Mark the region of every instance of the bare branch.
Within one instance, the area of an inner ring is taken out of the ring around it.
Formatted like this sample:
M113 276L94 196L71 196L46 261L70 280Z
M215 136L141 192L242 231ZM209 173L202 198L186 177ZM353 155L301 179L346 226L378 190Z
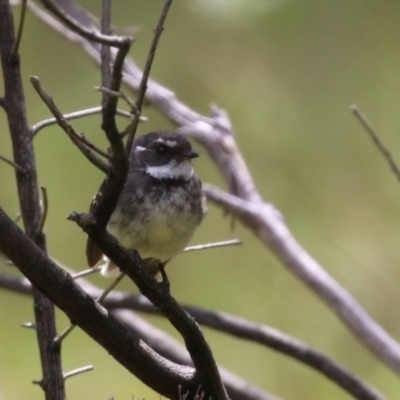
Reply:
M11 160L1 155L0 156L0 160L4 161L5 162L13 167L18 171L22 173L24 173L24 172L23 168L18 165L18 164Z
M53 338L53 344L56 346L60 346L61 342L75 329L76 325L77 324L71 323L68 327L63 330L60 334Z
M77 136L79 137L79 138L82 143L87 146L87 148L92 150L96 153L100 155L108 160L110 160L113 158L112 157L108 152L104 151L96 146L87 139L83 133Z
M106 88L111 88L111 55L109 46L102 44L101 49L101 78L102 86ZM102 6L101 29L101 33L107 35L111 35L111 0L102 0ZM103 104L107 102L107 97L103 92Z
M41 219L41 211L34 151L32 143L32 133L28 124L26 107L20 67L20 57L14 50L18 48L14 34L13 17L9 0L0 0L0 48L5 97L6 111L13 149L14 162L21 167L22 171L16 170L16 174L19 202L27 240L34 244L42 254L46 254L46 245L44 233L38 231ZM34 307L37 339L40 354L42 374L42 386L47 400L65 400L64 384L62 372L60 349L51 347L52 339L56 334L54 305L42 292L34 290ZM26 251L21 248L17 251Z
M98 114L102 112L102 108L103 107L99 106L88 109L84 110L80 110L75 112L63 115L63 117L66 121L88 116ZM50 118L45 120L41 121L34 125L33 125L31 129L34 136L41 130L46 127L53 125L57 123L57 118ZM118 109L115 114L131 119L132 117L131 113L123 110Z
M104 300L107 296L119 283L124 277L126 275L122 272L113 282L110 286L103 291L96 299L96 301L100 304L102 304ZM54 343L58 344L59 345L74 329L76 325L77 324L71 323L59 336L54 339ZM73 277L74 280L77 277Z
M88 365L88 366L78 368L67 373L66 373L63 375L64 379L65 380L71 377L93 370L93 366L92 365Z
M126 326L127 326L155 350L168 359L183 365L194 365L186 349L174 339L163 331L154 327L135 313L127 310L115 309L110 312ZM239 376L219 366L219 371L224 384L227 390L231 400L280 400L275 396L270 394L251 384ZM141 296L140 297L147 304L149 304L148 300Z
M129 155L136 132L139 122L139 118L141 114L142 108L146 93L149 76L152 65L159 40L164 29L164 25L168 12L169 8L172 3L172 0L164 0L164 4L158 22L157 26L154 32L154 36L148 55L141 80L137 96L135 115L136 118L134 119L128 135L126 146L127 152Z
M41 0L44 6L60 19L66 25L72 30L87 39L95 42L114 47L121 48L128 46L134 41L133 37L121 37L113 35L111 36L102 34L94 29L88 29L73 18L64 10L56 4L51 0Z
M400 375L400 346L390 335L375 322L347 291L338 284L320 265L305 252L295 240L286 226L281 216L271 205L264 203L258 204L240 199L237 197L223 192L217 188L207 185L203 188L208 199L226 208L236 216L260 238L266 246L272 250L285 264L289 269L311 288L330 306L357 337L382 361Z
M188 311L200 324L236 337L255 342L302 362L333 381L356 398L375 400L384 400L383 396L375 389L325 355L312 348L306 344L269 326L252 322L226 313L213 311L189 305L184 305L184 309ZM123 309L142 312L153 315L161 315L147 299L142 296L134 295L130 293L113 291L102 304L118 315L123 316L127 324L132 317L135 321L129 324L133 329L140 329L141 337L156 350L173 361L187 363L187 359L178 357L166 350L176 346L166 337L160 338L161 332L154 332L155 338L151 338L152 327L148 324L139 320L135 317L129 315L119 310ZM25 294L29 294L30 283L22 278L17 278L0 273L0 287L16 291ZM98 297L102 290L85 281L81 283L86 292L90 294L92 298ZM165 347L159 347L156 343L163 343ZM220 375L224 377L222 370Z
M13 50L13 56L14 56L18 53L20 44L22 37L23 30L27 6L27 0L22 0L21 3L21 7L20 18L17 36L15 44Z
M36 287L44 291L67 316L79 326L90 336L101 345L119 362L129 371L135 375L146 384L167 398L177 399L176 391L179 384L194 393L200 384L192 368L178 365L167 360L157 354L122 325L107 313L105 309L79 288L68 273L64 271L47 257L41 249L30 240L0 208L0 245L1 249Z
M217 399L223 400L228 398L220 377L213 355L198 326L191 316L181 308L174 298L169 294L169 283L163 274L163 282L160 284L153 278L148 270L144 268L138 252L134 250L128 251L122 247L118 241L110 234L105 230L98 230L91 224L86 222L91 219L89 215L74 213L67 218L74 221L88 234L90 238L104 253L108 258L118 265L122 272L126 273L134 282L138 287L142 294L146 296L152 302L156 308L160 309L165 316L183 337L187 348L191 356L196 369L196 375L198 376L204 390Z
M89 269L82 271L78 273L73 274L72 277L75 281L76 280L80 278L100 272L102 268L102 266L98 266L98 267L89 268Z
M360 110L357 105L352 105L350 108L353 113L361 123L364 128L371 138L373 142L378 149L386 160L397 179L400 183L400 169L394 159L390 152L381 140L375 130L370 123L365 115Z
M144 340L147 344L161 355L176 363L183 365L194 365L186 349L174 339L162 331L153 326L134 313L127 310L115 309L111 305L112 314L135 334L140 340ZM238 376L222 368L219 368L224 383L232 400L279 400L274 396L267 394L260 389L252 385ZM143 296L137 296L126 293L113 291L105 301L105 304L122 301L121 307L148 313L155 313L154 306ZM12 290L25 295L31 295L32 287L29 281L25 278L18 278L13 276L0 273L0 287L5 289ZM88 281L82 279L81 284L85 291L94 299L101 295L102 289L98 288ZM132 297L132 307L128 306L129 300L125 303L123 299L128 299L128 297ZM63 269L68 270L65 266Z
M106 298L112 291L121 281L125 276L125 273L121 273L114 281L110 286L103 291L101 295L96 298L96 302L97 301L101 304L103 304Z
M235 246L243 244L240 240L236 239L232 239L232 240L217 242L199 245L190 246L185 248L182 252L190 252L194 251L210 249L223 247L230 246Z
M52 113L56 119L58 124L63 128L64 132L68 135L71 140L85 156L91 163L104 172L108 172L108 166L103 160L96 156L92 150L88 148L80 136L66 120L60 111L55 104L53 100L44 89L41 84L38 77L32 76L30 79L32 84L44 102Z
M105 94L116 97L124 99L130 107L133 111L135 107L135 103L122 91L119 91L119 92L111 90L106 87L102 86L104 87L95 87L94 89L99 91ZM132 114L129 115L132 117Z

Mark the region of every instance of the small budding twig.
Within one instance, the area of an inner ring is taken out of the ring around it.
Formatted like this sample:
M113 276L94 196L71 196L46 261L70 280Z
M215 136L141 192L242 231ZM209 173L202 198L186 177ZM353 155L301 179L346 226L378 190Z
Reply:
M88 365L88 366L81 367L73 370L67 373L63 374L64 381L69 378L86 372L91 371L94 369L92 365Z
M45 187L41 187L41 189L43 197L42 203L43 207L42 215L40 223L37 229L37 233L39 234L43 232L43 230L47 216L48 211L48 207L49 203L48 202L47 191Z
M388 163L392 171L395 175L398 181L400 182L400 169L389 151L378 136L375 130L372 125L358 107L357 105L352 105L350 108L351 112L355 115L372 139L373 142L384 157Z

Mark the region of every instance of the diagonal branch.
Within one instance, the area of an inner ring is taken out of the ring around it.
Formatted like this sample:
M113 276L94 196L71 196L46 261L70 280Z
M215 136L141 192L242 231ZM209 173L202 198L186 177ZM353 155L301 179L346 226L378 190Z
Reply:
M173 363L160 356L151 349L111 316L75 283L70 275L49 259L45 253L31 240L18 227L0 208L0 248L32 283L41 290L61 309L66 313L72 322L76 324L111 354L122 365L146 384L167 398L178 400L177 389L179 385L191 393L195 393L201 382L196 378L194 369ZM58 398L50 396L51 400Z
M227 394L221 381L217 366L214 359L210 348L194 319L185 311L181 308L174 298L169 294L169 283L165 281L160 284L153 278L148 270L144 268L138 252L135 250L128 251L122 247L116 239L105 230L99 231L95 226L90 223L90 215L74 213L67 218L74 221L86 232L96 245L104 251L104 254L118 266L127 275L131 278L138 287L142 294L152 302L156 308L161 310L164 315L183 337L196 369L196 374L201 382L202 388L205 392L205 397L211 396L217 400L228 400Z
M156 328L135 314L127 310L133 310L151 314L161 315L155 311L153 305L143 296L139 296L128 293L113 291L109 295L104 301L104 306L111 310L113 315L126 326L128 326L140 339L145 341L149 346L161 355L176 363L184 365L194 365L185 348L174 339L163 331ZM248 383L238 376L222 368L219 368L224 384L232 400L277 400L274 396L267 394L256 387ZM29 281L23 277L20 278L6 274L0 273L0 288L14 291L21 294L32 295L32 287ZM94 299L101 295L102 290L88 281L81 279L80 283L82 288Z
M30 79L32 84L36 90L43 101L45 103L56 119L58 123L71 140L85 156L89 161L103 172L107 172L109 168L107 163L106 163L93 152L86 144L86 140L81 137L66 120L56 105L54 101L43 88L38 77L32 76Z
M388 163L392 171L399 182L400 182L400 169L390 152L381 140L370 122L367 118L361 111L357 105L352 105L350 109L360 122L364 128L371 138L373 142Z
M17 37L14 46L13 50L13 54L14 56L18 53L20 44L21 43L23 30L25 20L27 5L27 0L22 0L21 3L20 21L19 22Z
M307 365L316 371L323 374L356 398L361 398L365 400L384 400L383 396L375 389L325 355L312 348L306 344L269 326L255 323L226 313L213 311L184 304L183 308L191 314L200 324L236 337L255 342L293 358ZM112 291L104 301L103 305L111 310L133 329L140 331L140 335L152 348L173 361L187 364L191 362L186 358L177 356L176 352L168 351L171 347L175 347L174 343L169 343L170 339L162 332L154 332L157 338L152 337L152 327L138 317L123 311L121 309L137 311L153 315L161 315L145 297L125 292ZM23 278L19 278L0 273L0 287L24 294L31 294L31 285ZM103 291L87 281L83 280L80 285L95 300ZM230 395L232 388L226 384L224 371L220 369L221 375Z
M42 0L43 5L50 11L55 15L66 25L73 31L77 33L82 37L95 42L110 46L113 46L119 48L125 47L133 42L133 37L121 37L113 35L111 36L103 34L94 29L89 29L70 16L60 5L55 2L51 0ZM61 3L60 1L57 3Z
M0 160L6 163L14 168L19 172L23 173L24 172L23 168L13 161L9 159L4 156L0 155Z
M400 375L400 346L389 334L374 321L347 291L343 288L312 258L298 244L286 226L280 214L269 204L256 204L238 198L207 184L204 188L207 198L231 212L259 237L261 241L277 255L279 259L283 260L286 266L312 289L340 316L342 320L350 329L378 358Z

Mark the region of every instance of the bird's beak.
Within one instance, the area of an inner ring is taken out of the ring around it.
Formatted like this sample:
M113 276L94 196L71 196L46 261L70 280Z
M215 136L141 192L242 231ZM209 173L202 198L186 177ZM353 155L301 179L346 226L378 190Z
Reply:
M193 159L193 158L197 158L199 155L198 153L192 150L188 150L190 151L185 152L183 155L184 158Z

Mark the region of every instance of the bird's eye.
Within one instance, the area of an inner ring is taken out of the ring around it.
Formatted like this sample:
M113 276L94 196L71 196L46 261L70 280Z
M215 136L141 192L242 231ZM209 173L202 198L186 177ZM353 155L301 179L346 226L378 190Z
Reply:
M161 156L166 154L168 150L166 146L164 145L160 145L158 146L157 146L156 150L157 154Z

